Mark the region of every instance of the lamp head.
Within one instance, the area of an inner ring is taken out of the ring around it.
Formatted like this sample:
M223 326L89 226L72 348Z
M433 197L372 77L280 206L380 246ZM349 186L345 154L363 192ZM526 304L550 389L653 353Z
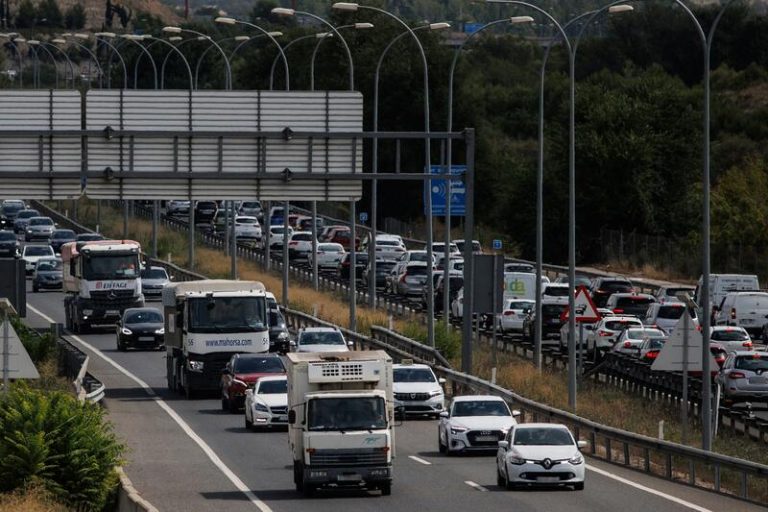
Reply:
M38 40L34 40L35 39L31 40L27 40L27 44L34 46L40 45L40 41Z
M271 10L271 14L282 16L294 16L295 14L295 10L293 9L280 7L276 7Z
M624 4L620 4L622 5L617 5L611 6L608 10L609 14L615 14L633 11L634 7L632 5Z
M509 22L513 24L518 24L531 23L535 20L530 16L516 16L509 18Z
M250 40L250 37L246 35L239 35L234 37L234 41L241 42L242 42Z
M183 37L179 36L172 36L168 37L168 40L172 42L177 42L183 40Z
M446 22L439 22L435 23L430 23L429 25L429 29L432 30L440 30L447 29L451 27L450 23Z
M371 29L375 27L372 23L362 22L360 23L355 23L353 27L357 30L366 29Z
M235 25L237 22L237 20L233 18L229 17L220 16L216 18L215 18L214 22L217 23L229 25Z
M269 31L271 32L267 32L267 35L274 38L277 37L282 37L283 35L284 34L280 31Z
M56 38L49 41L52 43L61 45L66 44L66 40L65 40L61 38Z
M167 26L162 29L162 31L166 33L179 34L183 31L180 27L172 26Z
M347 2L337 2L332 5L332 9L355 12L359 9L359 4L355 3Z

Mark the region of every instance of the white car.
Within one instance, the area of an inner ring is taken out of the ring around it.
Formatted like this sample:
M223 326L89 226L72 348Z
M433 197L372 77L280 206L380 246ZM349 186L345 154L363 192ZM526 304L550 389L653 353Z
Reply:
M183 215L189 215L190 205L190 200L169 200L166 204L166 216Z
M502 314L499 317L499 327L502 333L517 332L521 334L524 320L528 314L535 306L535 301L524 299L508 299L504 301Z
M319 243L317 246L317 252L316 256L318 269L336 269L346 253L342 245L337 243ZM313 257L311 251L308 255L308 264L313 267Z
M284 227L281 223L280 225L272 225L269 227L270 233L270 238L269 240L270 248L282 248L283 241L284 235ZM288 236L289 240L293 233L293 229L290 227L288 227Z
M288 426L287 404L287 376L282 375L265 376L256 381L253 386L248 388L245 395L245 427L252 430L265 427Z
M289 255L291 258L306 259L313 249L312 235L311 231L296 231L290 236L288 244L289 248Z
M424 364L405 363L393 365L393 387L395 406L395 410L406 415L430 415L437 417L445 408L445 398L442 386L446 380L442 378L437 378L431 368Z
M309 327L299 331L296 342L296 352L345 352L350 350L349 347L353 342L347 343L342 334L338 329L326 327Z
M432 244L432 251L437 265L439 265L444 258L445 254L445 243L441 242L436 242ZM449 248L449 256L460 256L462 255L455 243L450 243Z
M586 336L586 347L596 355L610 350L623 330L632 327L643 328L643 323L637 317L631 316L620 316L616 315L603 318L589 330Z
M440 452L450 454L459 452L496 450L499 441L504 439L509 429L517 423L515 418L520 412L510 410L506 402L500 397L490 395L454 396L449 410L440 413L440 420L438 428L438 446Z
M472 240L472 250L473 254L483 254L483 250L481 245L478 240ZM464 253L465 240L463 238L459 240L453 240L452 243L454 243L462 254Z
M25 241L29 242L42 239L50 242L53 232L56 228L54 221L49 217L39 216L41 217L31 217L27 223L25 230Z
M398 260L396 265L395 272L399 275L408 263L415 262L427 262L427 254L426 250L410 250L402 254ZM433 255L433 264L435 260L435 255Z
M542 283L542 299L549 299L567 304L569 300L569 292L570 286L566 283Z
M22 250L22 258L25 263L26 274L31 275L34 271L38 261L43 258L55 258L55 253L51 246L47 245L25 245Z
M573 486L575 490L583 490L585 479L585 462L580 450L588 445L585 441L576 441L571 433L565 425L546 423L528 423L514 426L498 444L497 459L497 484L509 490L519 487L539 485Z
M241 240L253 240L260 241L262 237L262 230L258 219L254 216L241 216L235 216L235 225L234 230L236 239Z
M252 216L258 218L263 218L263 207L259 201L243 201L239 206L238 210L241 215L248 216Z
M727 294L720 305L715 317L715 325L739 326L743 328L749 333L755 336L759 336L762 332L762 328L768 317L768 293L764 292L750 292L742 291L740 292L731 292Z
M681 302L675 302L667 300L664 302L655 303L650 305L643 320L646 325L654 325L663 330L667 333L671 333L678 323L683 314L686 309L686 305ZM696 319L696 314L695 310L691 310L694 320Z
M728 353L736 351L753 350L753 343L748 333L744 328L735 326L712 326L711 331L710 342L716 342L723 346Z
M613 347L613 351L633 356L639 356L641 346L646 338L659 339L667 339L666 333L658 328L646 327L635 328L631 327L621 332L616 341Z
M451 303L451 316L454 318L463 318L463 288L459 289L454 299Z

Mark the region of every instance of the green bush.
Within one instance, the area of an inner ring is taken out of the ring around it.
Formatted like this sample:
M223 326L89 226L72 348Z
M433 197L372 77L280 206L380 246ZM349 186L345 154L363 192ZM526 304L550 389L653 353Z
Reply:
M28 327L17 317L11 317L11 324L31 358L36 365L45 361L49 358L55 357L56 349L56 343L52 336L48 333L40 335L32 329Z
M460 332L451 328L447 333L442 323L436 321L434 332L435 342L435 346L446 359L451 360L459 355L462 341ZM414 322L411 322L406 325L401 334L406 337L418 341L423 344L428 344L427 328Z
M104 411L96 405L78 402L76 398L63 392L43 392L31 389L22 382L13 385L7 398L0 402L0 492L7 492L33 484L40 484L53 495L68 505L79 510L103 510L118 480L113 467L120 463L124 447L117 439L110 426L104 419Z

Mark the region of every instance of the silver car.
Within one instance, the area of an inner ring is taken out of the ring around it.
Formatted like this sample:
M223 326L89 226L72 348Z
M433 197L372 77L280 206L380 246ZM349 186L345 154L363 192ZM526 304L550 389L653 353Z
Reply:
M141 278L142 292L147 300L154 298L160 299L162 292L162 290L171 280L164 267L152 266L141 270Z
M407 264L398 276L394 286L398 295L412 296L420 296L427 282L427 264L424 262L413 262Z
M50 217L44 217L40 216L30 218L26 226L25 233L25 241L44 240L48 241L50 240L54 230L56 229L56 225Z
M748 351L737 351L731 353L726 360L716 378L722 389L726 403L749 401L768 401L768 352Z

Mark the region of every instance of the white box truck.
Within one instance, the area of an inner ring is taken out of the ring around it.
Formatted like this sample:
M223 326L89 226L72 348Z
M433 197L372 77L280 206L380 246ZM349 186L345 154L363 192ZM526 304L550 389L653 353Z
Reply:
M757 275L736 274L710 274L709 297L710 295L710 315L713 321L718 310L724 298L729 292L740 291L759 291L760 288ZM699 277L695 291L695 301L699 307L702 303L701 289L703 284L703 276Z
M234 353L264 353L269 351L269 330L266 292L263 284L257 281L201 280L182 282L166 286L162 291L164 315L164 338L167 351L167 382L170 390L183 392L188 399L198 391L214 391L220 389L221 372Z
M292 451L296 489L310 496L320 487L345 487L379 489L384 496L391 493L394 446L394 416L392 359L383 351L352 351L343 353L287 353L289 442Z

